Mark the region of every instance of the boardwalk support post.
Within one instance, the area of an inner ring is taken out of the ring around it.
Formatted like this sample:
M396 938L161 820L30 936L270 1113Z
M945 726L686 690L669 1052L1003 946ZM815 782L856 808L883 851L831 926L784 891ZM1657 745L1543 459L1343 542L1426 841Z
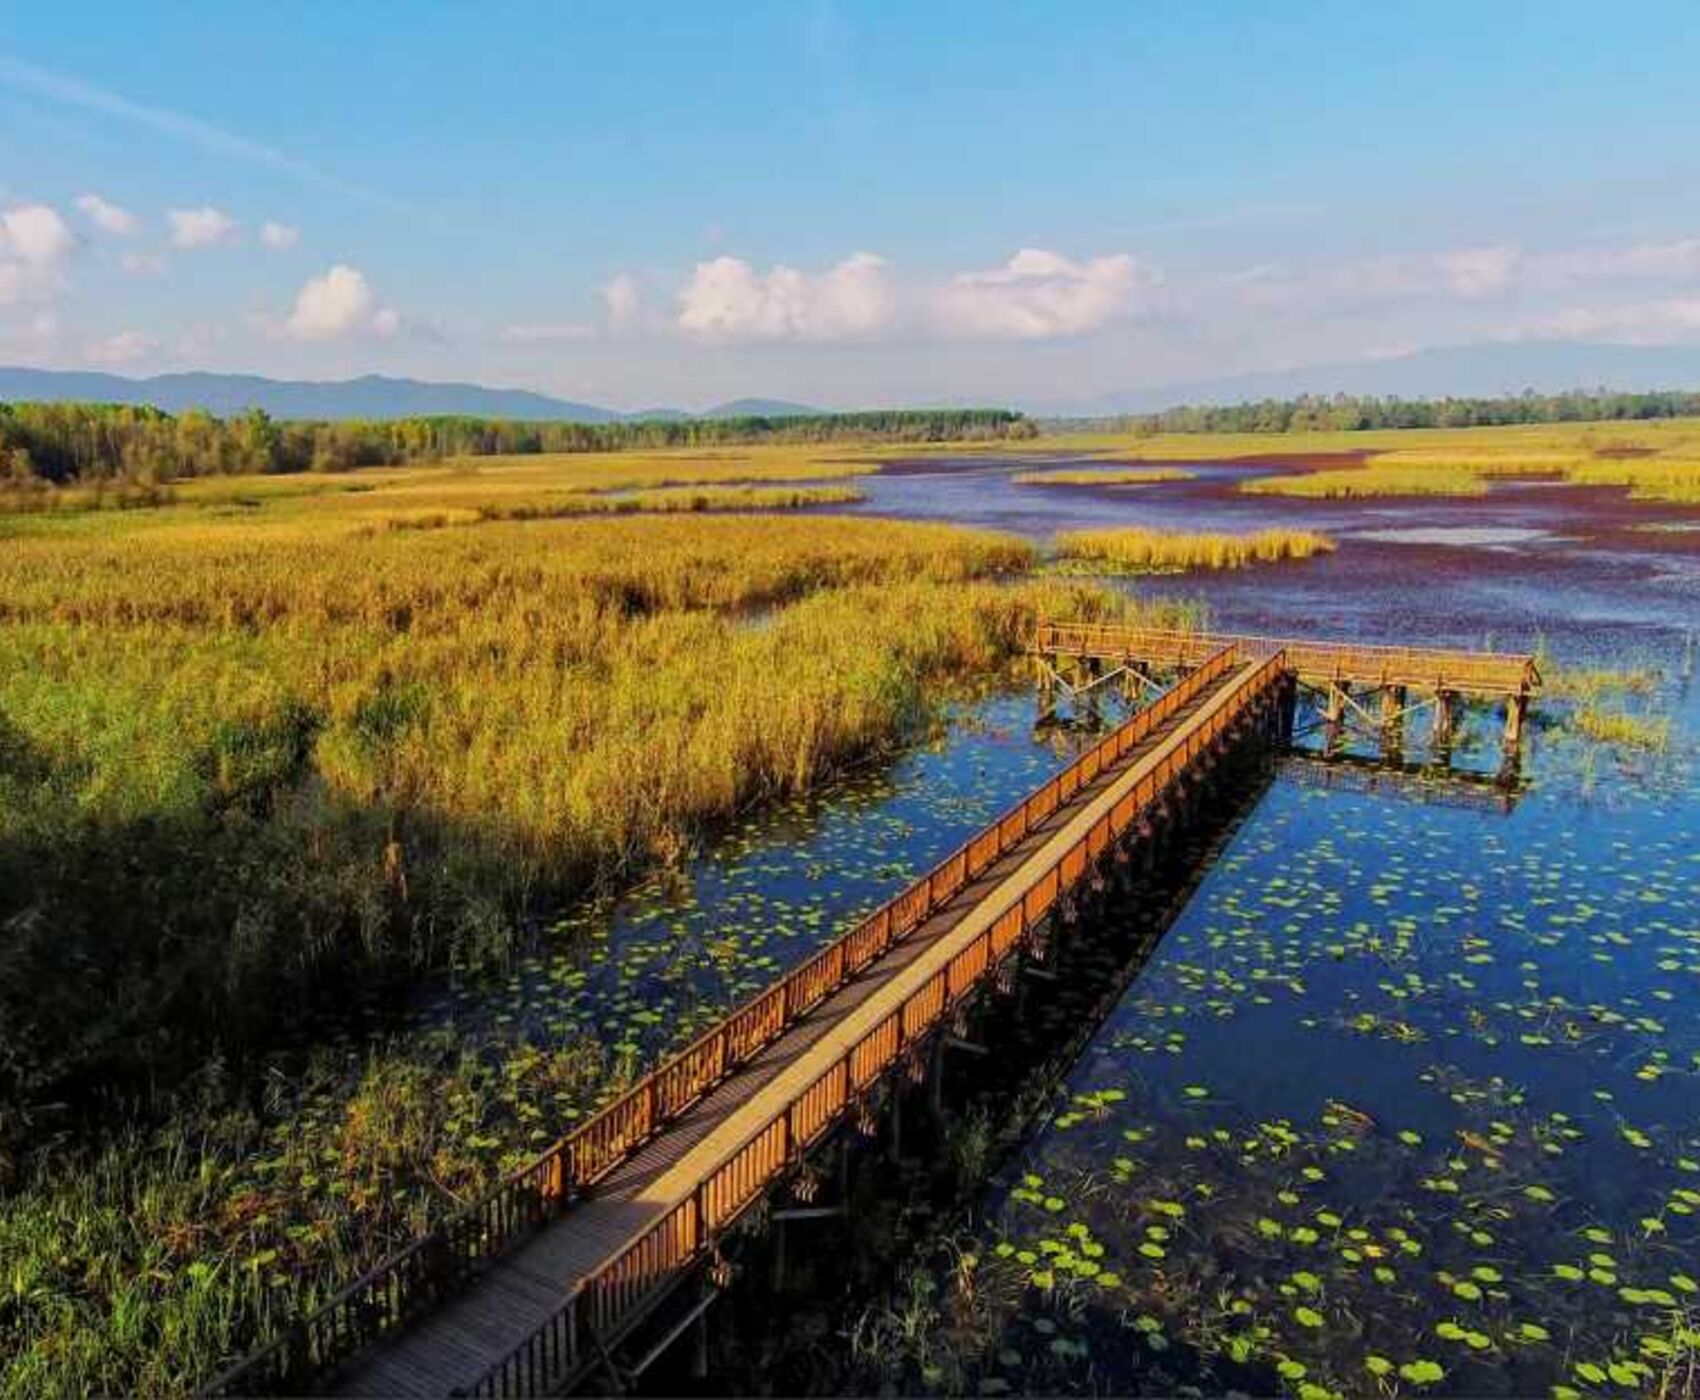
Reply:
M1509 754L1516 752L1520 746L1525 722L1528 700L1526 694L1519 694L1507 698L1505 709L1505 727L1503 745L1505 752Z
M1381 740L1384 753L1395 760L1402 754L1404 746L1404 722L1406 695L1405 687L1391 686L1383 689L1381 693Z

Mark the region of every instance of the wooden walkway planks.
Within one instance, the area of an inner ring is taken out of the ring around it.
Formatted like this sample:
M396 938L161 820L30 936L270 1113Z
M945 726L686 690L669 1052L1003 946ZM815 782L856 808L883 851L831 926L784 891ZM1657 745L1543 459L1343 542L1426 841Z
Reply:
M1333 682L1378 687L1400 686L1429 691L1446 690L1481 696L1528 697L1540 688L1541 680L1534 656L1447 649L1343 643L1137 628L1110 623L1044 622L1037 628L1031 651L1045 657L1075 657L1166 666L1194 666L1225 646L1235 646L1247 657L1284 652L1290 669L1305 683Z
M492 1263L483 1275L414 1324L379 1342L343 1369L332 1384L337 1393L371 1395L439 1395L472 1387L498 1362L539 1332L583 1281L596 1275L685 1202L775 1116L799 1099L820 1076L977 940L1005 908L1046 875L1129 792L1215 715L1256 667L1248 661L1199 694L1115 765L1102 772L875 963L844 985L745 1065L736 1070L610 1172L561 1218Z

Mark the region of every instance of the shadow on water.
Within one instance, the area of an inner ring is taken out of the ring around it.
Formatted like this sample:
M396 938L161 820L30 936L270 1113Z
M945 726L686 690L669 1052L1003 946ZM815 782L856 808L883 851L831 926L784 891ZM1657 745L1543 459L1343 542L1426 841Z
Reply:
M1219 795L1189 832L1176 835L1145 870L1136 853L1080 911L1076 921L1057 930L1043 964L1027 966L979 1008L940 1054L926 1083L897 1083L881 1106L879 1121L850 1126L817 1153L819 1167L772 1204L728 1251L735 1280L710 1313L707 1364L686 1345L665 1356L641 1380L641 1394L833 1394L881 1388L881 1368L908 1364L886 1333L904 1325L887 1300L910 1266L943 1250L975 1222L975 1205L1049 1105L1087 1044L1116 1007L1206 872L1269 787L1274 768L1266 755L1252 753L1235 760Z

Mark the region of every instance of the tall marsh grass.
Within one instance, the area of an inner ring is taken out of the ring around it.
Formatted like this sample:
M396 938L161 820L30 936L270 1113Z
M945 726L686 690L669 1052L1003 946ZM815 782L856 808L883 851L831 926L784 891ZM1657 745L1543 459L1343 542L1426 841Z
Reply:
M1056 550L1064 563L1087 564L1098 570L1134 572L1170 572L1196 568L1233 569L1256 564L1308 558L1337 548L1332 538L1316 532L1274 529L1239 535L1220 533L1172 533L1136 528L1132 529L1099 529L1062 532L1056 538Z
M433 1220L619 1083L626 1066L593 1036L491 1062L448 1032L435 1052L366 1050L347 1089L349 1050L316 1052L303 1072L288 1034L432 968L501 966L527 943L536 913L674 861L750 808L805 792L911 738L955 684L996 672L1042 614L1172 618L1078 584L1031 580L1032 548L1005 535L856 518L650 515L478 522L459 529L369 531L377 487L215 507L14 519L0 554L0 929L0 1393L180 1393L218 1363Z

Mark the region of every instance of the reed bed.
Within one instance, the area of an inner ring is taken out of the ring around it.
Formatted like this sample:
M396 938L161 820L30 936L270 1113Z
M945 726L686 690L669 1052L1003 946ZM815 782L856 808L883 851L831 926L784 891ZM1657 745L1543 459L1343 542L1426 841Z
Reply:
M1317 499L1344 499L1393 496L1486 496L1491 486L1478 468L1462 465L1383 465L1373 461L1365 466L1254 478L1242 482L1239 488L1243 493Z
M1177 619L1077 584L1029 579L1033 550L1000 534L854 518L653 515L481 522L463 529L361 533L372 492L332 491L270 506L13 520L0 561L0 1025L0 1252L8 1291L0 1315L0 1394L178 1393L271 1327L285 1305L307 1302L419 1230L618 1084L629 1070L595 1034L491 1058L450 1029L435 1048L332 1050L259 1073L283 1032L437 968L501 968L530 944L536 910L627 886L761 804L786 801L910 740L953 686L998 672L1041 614ZM95 1115L84 1122L49 1107L73 1097Z
M1332 538L1318 532L1274 529L1239 535L1220 533L1173 533L1133 528L1084 530L1060 533L1056 538L1057 554L1064 564L1086 564L1096 571L1141 573L1181 571L1191 569L1235 569L1255 564L1304 559L1337 548Z
M1637 458L1595 459L1578 465L1570 470L1566 478L1575 484L1625 486L1631 499L1686 504L1700 504L1700 458L1641 457Z
M721 513L766 513L854 503L867 498L858 488L837 486L674 486L618 493L571 494L549 499L407 507L380 511L362 528L363 532L448 528L502 520L528 520L632 514Z
M1098 470L1064 470L1021 472L1010 477L1013 484L1031 486L1100 487L1111 486L1139 486L1195 479L1198 473L1182 468L1140 468L1110 469Z
M55 488L43 482L10 485L0 493L0 512L32 513L168 507L217 511L301 508L333 519L341 510L335 498L362 495L373 509L467 508L509 501L538 501L619 492L647 492L676 487L725 487L843 480L878 471L878 456L846 447L778 445L715 449L465 457L435 463L281 475L237 475L182 479L169 483L103 483Z
M1691 504L1700 502L1700 460L1654 456L1578 456L1559 453L1483 454L1472 458L1446 454L1393 453L1374 457L1363 466L1260 478L1241 483L1242 492L1313 498L1346 498L1388 496L1484 496L1495 480L1511 477L1547 477L1572 485L1627 486L1631 499Z

